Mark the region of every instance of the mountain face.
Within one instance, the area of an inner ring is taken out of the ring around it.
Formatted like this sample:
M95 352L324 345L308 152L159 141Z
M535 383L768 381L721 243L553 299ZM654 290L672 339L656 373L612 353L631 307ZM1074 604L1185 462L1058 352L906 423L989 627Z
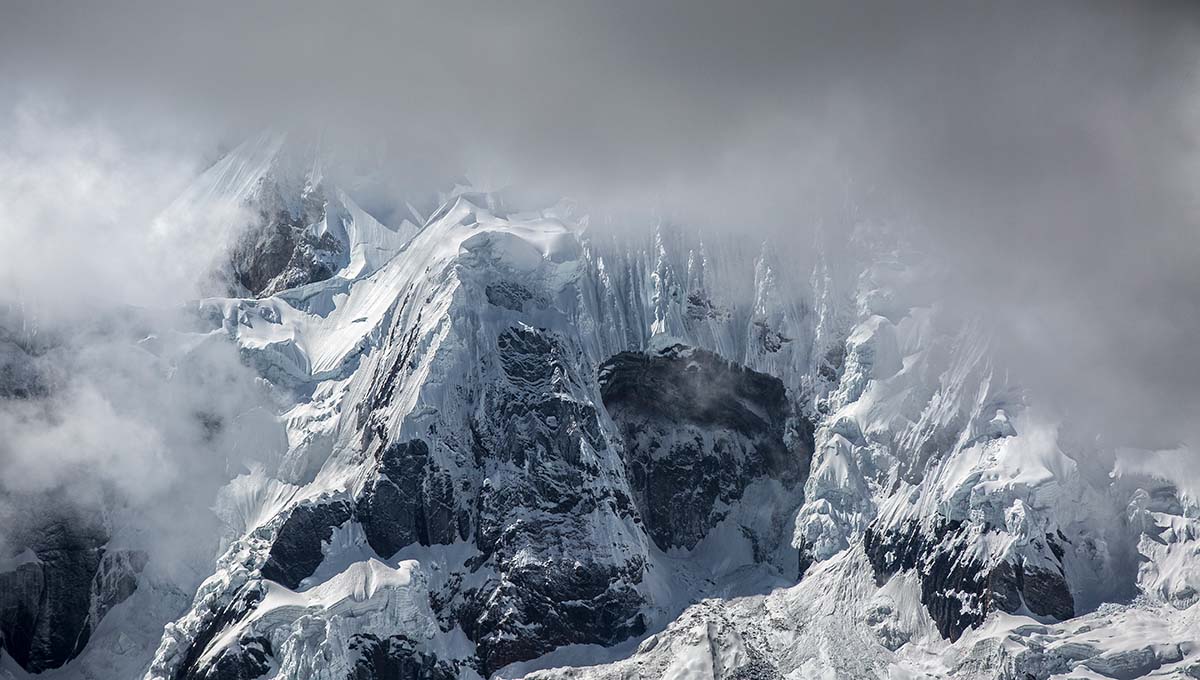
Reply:
M17 552L17 558L0 577L0 636L6 653L25 669L34 672L60 667L82 651L95 627L112 607L126 600L137 587L137 577L146 564L146 554L135 551L106 549L110 536L94 519L74 511L68 498L18 498L26 507L38 509L37 519L7 517L11 526L25 527L9 543L9 549Z
M216 199L243 203L253 217L215 269L222 295L198 301L181 335L231 343L274 394L287 442L277 456L234 472L217 499L222 549L192 597L165 608L148 654L120 667L126 675L156 680L290 679L935 677L1002 678L1200 676L1196 601L1200 581L1195 502L1162 477L1108 474L1103 453L1047 416L992 355L984 318L958 318L939 305L937 268L876 227L858 225L849 263L825 260L800 275L771 254L702 241L665 225L646 241L595 237L568 204L522 212L494 194L453 193L420 224L383 225L316 172L291 174L280 164L283 140L264 135L222 159L173 210L198 210ZM146 555L110 548L110 528L47 513L0 561L0 678L58 668L75 677L107 677L137 631L120 629L145 586ZM0 336L0 398L36 399L54 389L24 346ZM99 648L88 635L100 625L114 630Z
M35 673L60 667L79 654L88 642L92 632L110 609L128 598L137 587L137 577L146 564L146 555L139 551L109 549L110 531L103 518L95 517L66 494L10 493L0 505L0 522L5 528L4 556L0 558L0 648L23 668ZM37 403L49 399L63 382L55 346L25 332L0 328L0 399L7 403Z
M749 533L757 560L764 562L779 543L783 516L797 505L812 446L809 421L794 417L782 381L729 362L706 350L674 345L654 353L622 352L599 367L602 400L625 442L623 461L636 507L648 534L660 550L691 550L736 507L753 484L768 485L783 498L792 496L791 506L783 505L770 532ZM809 432L807 441L798 430Z

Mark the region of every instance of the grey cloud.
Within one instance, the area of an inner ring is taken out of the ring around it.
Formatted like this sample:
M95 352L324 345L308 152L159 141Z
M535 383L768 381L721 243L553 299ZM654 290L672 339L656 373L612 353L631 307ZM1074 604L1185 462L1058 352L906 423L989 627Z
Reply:
M412 4L258 3L248 7L170 6L160 3L10 4L0 25L0 81L10 91L67 102L73 113L101 120L138 148L172 149L182 167L197 160L197 150L230 142L263 125L310 128L353 165L368 166L398 192L424 190L458 173L582 199L595 210L645 209L773 239L804 257L814 224L845 227L844 202L850 199L861 213L903 224L907 237L950 269L947 302L993 319L1002 351L1043 392L1091 429L1158 445L1193 438L1200 369L1188 346L1200 330L1200 225L1196 213L1198 11L1185 3L685 3L683 2Z
M0 328L0 375L19 367L26 375L24 393L15 398L0 389L0 556L6 556L5 541L43 520L44 501L51 498L57 511L83 513L118 532L111 538L119 545L146 551L151 557L151 572L185 588L195 587L196 567L212 559L222 527L212 511L218 489L230 478L257 464L267 465L287 447L269 393L239 360L236 348L216 337L185 336L163 330L162 335L147 335L146 329L188 328L186 319L174 312L137 313L125 310L93 320L77 316L33 333L6 333ZM11 322L6 309L0 305L0 321Z

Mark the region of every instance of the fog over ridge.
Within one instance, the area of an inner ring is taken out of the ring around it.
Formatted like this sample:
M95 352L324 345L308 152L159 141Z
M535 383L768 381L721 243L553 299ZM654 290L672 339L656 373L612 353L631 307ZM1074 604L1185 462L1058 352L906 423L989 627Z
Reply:
M247 7L172 7L151 3L65 5L15 2L0 9L0 90L8 94L0 120L0 273L8 304L33 299L68 325L96 302L170 307L198 294L191 282L220 246L219 225L198 221L189 239L165 243L152 237L153 219L217 154L264 127L310 131L353 179L372 178L362 193L383 206L389 196L430 191L461 173L491 185L576 198L593 214L669 214L673 220L753 236L801 254L811 248L814 228L844 229L847 201L864 217L890 222L948 274L943 303L992 320L997 351L1027 376L1035 391L1110 443L1167 449L1197 441L1200 365L1189 350L1200 333L1200 217L1198 210L1200 11L1185 3L763 3L748 7L717 3L389 4L262 3Z

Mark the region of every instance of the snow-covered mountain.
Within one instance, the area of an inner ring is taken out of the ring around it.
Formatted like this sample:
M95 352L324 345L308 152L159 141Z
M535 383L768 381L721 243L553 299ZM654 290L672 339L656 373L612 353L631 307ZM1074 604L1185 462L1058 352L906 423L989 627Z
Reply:
M651 678L1199 677L1200 507L1162 474L1121 472L1112 453L1048 414L991 351L986 314L964 317L939 304L939 269L877 225L855 224L847 258L831 258L815 243L815 267L801 270L766 246L708 240L663 223L647 239L601 234L569 203L533 209L459 187L427 215L383 225L310 163L297 172L283 137L266 135L245 143L213 167L162 217L163 229L213 205L235 203L253 217L213 267L219 295L193 304L188 327L169 329L178 342L231 342L271 395L287 443L231 473L213 506L224 527L193 596L151 584L145 553L110 547L110 531L79 518L43 522L0 555L0 676L181 679ZM12 332L0 337L0 399L29 400L53 388L52 369L36 369L47 350Z

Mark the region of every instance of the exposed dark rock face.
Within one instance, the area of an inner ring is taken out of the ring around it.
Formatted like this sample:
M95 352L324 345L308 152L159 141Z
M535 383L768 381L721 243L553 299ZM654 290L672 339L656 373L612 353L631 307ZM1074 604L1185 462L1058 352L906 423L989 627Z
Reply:
M431 655L416 651L416 644L403 636L393 636L383 639L368 633L354 635L350 639L350 648L358 657L347 680L453 680L458 677L455 669Z
M701 291L695 290L688 293L686 311L687 319L692 322L704 321L711 319L721 321L727 321L731 316L730 310L716 304L706 295Z
M498 337L499 361L510 390L496 391L488 405L498 413L500 421L507 424L506 436L494 439L488 448L503 460L520 465L553 465L546 471L554 473L542 479L578 485L582 473L588 470L575 467L580 463L580 447L585 443L597 451L608 447L601 433L595 409L589 404L573 399L566 383L578 381L578 376L571 376L570 359L558 341L550 334L534 329L514 327ZM556 496L558 489L543 486L538 491ZM566 465L554 465L557 458Z
M494 351L481 356L481 384L464 431L444 435L430 428L429 435L379 445L368 437L363 445L376 447L374 473L355 500L312 503L295 508L278 529L261 575L293 588L316 570L333 529L347 521L358 521L372 550L389 560L405 547L472 541L477 551L438 583L429 597L444 630L459 626L476 645L477 670L486 677L507 664L531 659L569 644L615 644L646 631L640 590L647 562L642 524L662 546L694 546L756 480L775 480L795 490L802 483L811 446L811 428L794 417L781 381L728 363L713 354L680 348L662 355L621 354L605 366L602 396L631 443L621 459L595 405L598 395L593 376L580 374L582 353L554 332L517 324L498 334ZM351 642L359 655L352 678L444 678L456 673L403 638L383 639L364 633ZM223 675L183 675L200 678L252 677L257 659L240 646L219 656ZM388 377L403 373L410 350L402 332L393 329L394 353L379 360ZM516 289L489 289L491 304L518 309L531 301ZM384 408L391 388L372 394L367 403ZM643 425L659 439L654 444L635 435ZM367 415L363 421L367 433L381 433ZM245 611L214 615L236 621ZM626 480L632 481L638 498L630 497ZM215 661L203 672L218 673ZM198 639L200 653L210 642Z
M646 623L639 609L642 603L641 596L632 586L641 579L643 565L637 564L624 571L586 561L553 560L544 565L523 566L506 569L504 581L480 592L474 602L463 610L465 631L477 644L477 654L486 675L513 662L531 659L568 644L589 643L611 645L646 631Z
M311 502L294 507L276 532L268 557L261 570L263 576L292 589L299 587L302 581L313 574L324 558L323 545L329 542L335 529L353 519L360 523L371 547L382 557L389 558L406 545L417 543L424 545L451 543L469 530L469 517L455 511L453 482L448 474L431 467L428 445L420 439L389 445L380 452L376 477L371 480L355 504L343 499Z
M0 573L0 645L22 668L35 673L61 666L81 652L95 627L110 609L124 600L136 589L137 577L147 563L144 553L128 551L105 551L109 537L103 526L68 510L61 510L38 523L23 521L10 540L17 553L33 556L10 572Z
M493 305L520 312L526 303L532 302L539 303L532 292L519 284L506 281L500 281L486 286L485 291L488 302Z
M815 561L811 551L811 547L803 540L801 545L798 549L798 559L796 577L797 580L801 580Z
M23 667L30 668L30 653L36 632L41 600L45 584L43 568L39 563L24 563L12 571L0 574L0 644Z
M112 608L132 595L137 587L137 578L148 562L148 555L140 551L125 550L111 551L106 550L95 575L93 585L93 598L94 608L91 614L93 626L98 623Z
M971 545L976 540L963 522L943 519L931 528L924 528L917 521L908 521L898 529L881 532L875 527L869 527L864 536L864 547L877 578L885 578L903 569L917 569L921 579L922 600L943 636L956 641L965 630L983 622L991 611L1017 612L1023 605L1036 614L1063 620L1074 616L1074 602L1061 567L1055 570L1027 564L1024 558L1001 562L991 567L971 557ZM1045 543L1034 548L1045 548L1058 562L1063 553L1054 536L1047 536Z
M467 428L469 448L459 454L452 469L443 469L432 449L437 443L418 438L391 443L378 449L374 473L356 500L312 503L294 508L276 532L261 575L295 589L324 559L322 545L345 520L358 521L371 548L386 560L411 544L431 545L473 540L478 552L431 595L431 603L446 629L458 624L477 645L478 668L486 675L509 663L531 659L568 643L613 644L645 630L638 589L646 558L632 547L640 542L597 543L597 536L615 540L598 527L637 525L637 512L620 482L620 468L602 468L595 453L611 450L591 399L583 398L595 387L574 368L583 362L556 335L544 330L515 325L496 338L496 352L485 359L484 371L492 378L479 396L479 411ZM357 643L362 656L353 678L443 677L448 668L416 652L402 639L379 640L365 634ZM401 342L395 362L402 366L405 349ZM246 666L242 661L229 660L230 668ZM470 578L480 585L461 587ZM197 640L200 653L209 642Z
M832 345L825 354L820 359L817 368L818 375L825 380L836 384L840 377L845 361L845 342L839 342Z
M1015 591L1020 593L1023 601L1032 612L1041 616L1050 616L1059 620L1065 620L1075 616L1074 601L1064 575L1061 571L1033 567L1017 564L1012 567L1013 573L1011 582Z
M327 233L317 238L307 227L324 219L325 201L319 189L306 189L298 207L288 207L276 182L265 179L258 207L259 221L246 232L230 251L229 272L234 293L247 292L256 297L266 297L287 289L330 278L335 272L334 262L342 246Z
M272 653L269 645L253 644L252 640L247 640L247 644L228 652L224 650L205 664L200 664L200 660L213 642L223 632L243 619L262 601L265 591L259 582L242 588L225 606L215 608L208 613L199 632L191 641L175 673L176 680L214 680L218 678L225 680L225 676L209 674L218 672L212 668L223 662L225 669L231 672L253 672L257 667L254 661L258 654L251 652L249 660L235 659L222 662L227 653L239 658L243 649L256 647L268 656ZM258 675L238 676L233 678L252 678Z
M792 342L792 339L784 335L777 330L773 328L764 320L757 320L753 321L754 336L760 347L767 352L778 352L788 343Z
M636 589L645 569L645 557L623 544L597 543L596 523L617 524L620 518L636 521L636 513L614 470L602 467L594 453L610 450L588 395L588 381L576 371L582 360L556 335L540 329L514 326L497 337L496 379L481 399L481 417L473 423L475 463L489 473L476 493L474 538L480 553L471 567L495 572L484 586L461 594L453 608L455 618L476 644L484 675L509 663L533 658L567 643L612 644L645 629L639 611L643 600Z
M211 661L196 669L188 676L189 680L252 680L266 675L271 669L271 658L274 653L269 639L262 636L247 635L240 638L233 644L221 649Z
M790 487L803 479L811 449L811 439L794 449L786 443L790 409L783 384L778 379L733 364L710 352L677 346L655 355L627 352L618 354L600 367L603 402L625 438L625 466L634 494L634 501L652 538L660 548L693 548L725 515L724 507L739 500L748 485L758 478L773 478ZM811 427L800 429L811 437Z
M267 560L261 570L263 576L292 589L297 588L302 580L312 575L324 558L322 544L329 541L334 529L351 519L352 511L350 503L344 499L320 503L309 503L296 506L280 527L273 543Z
M459 536L452 478L446 472L438 470L431 464L428 445L420 440L390 444L382 450L379 457L377 476L370 482L357 504L356 514L373 549L384 558L390 557L405 546L415 542L424 545L452 543Z

